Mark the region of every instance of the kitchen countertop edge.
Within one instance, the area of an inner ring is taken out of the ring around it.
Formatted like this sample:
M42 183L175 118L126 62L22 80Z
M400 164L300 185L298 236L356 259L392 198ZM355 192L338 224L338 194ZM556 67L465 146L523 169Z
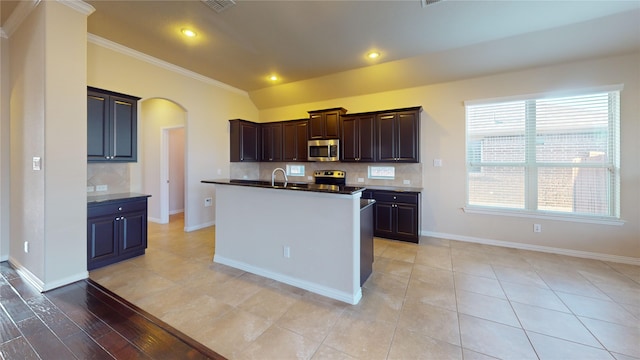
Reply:
M87 205L90 206L106 204L112 202L132 201L143 198L148 198L152 196L147 194L135 193L130 192L128 193L120 193L101 195L97 195L87 196Z
M244 183L240 181L232 179L207 179L205 180L201 180L201 183L218 184L223 185L240 186L282 190L315 192L333 194L353 195L365 190L366 188L362 186L353 186L349 185L343 186L338 186L338 190L316 187L315 184L305 184L309 187L296 187L294 183L289 183L293 187L288 187L278 186L274 187L270 185L253 184L248 181ZM237 182L232 182L233 180Z

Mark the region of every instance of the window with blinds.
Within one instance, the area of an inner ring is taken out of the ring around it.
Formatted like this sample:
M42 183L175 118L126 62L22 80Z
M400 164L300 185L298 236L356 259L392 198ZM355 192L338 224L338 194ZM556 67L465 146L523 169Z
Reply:
M466 119L467 207L486 208L619 218L619 142L619 95L621 90L620 86L576 96L551 97L535 96L515 99L465 102Z

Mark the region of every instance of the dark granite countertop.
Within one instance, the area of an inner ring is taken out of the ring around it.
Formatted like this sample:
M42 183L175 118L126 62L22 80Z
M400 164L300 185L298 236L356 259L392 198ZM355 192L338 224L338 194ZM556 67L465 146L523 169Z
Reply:
M131 201L143 198L151 197L152 196L147 194L133 193L116 193L118 194L95 195L91 196L87 196L87 202L88 206L103 204L111 202Z
M369 190L382 190L386 191L403 192L412 192L421 193L423 190L423 188L413 187L388 186L367 185L364 187Z
M216 184L240 186L266 188L286 190L305 191L326 193L335 194L341 194L352 195L365 190L365 187L355 186L319 185L311 183L291 182L284 183L282 182L276 182L274 186L272 186L270 181L237 179L212 179L210 180L201 180L202 183Z
M360 210L363 210L370 206L371 206L377 202L373 199L362 199L361 197L360 204Z

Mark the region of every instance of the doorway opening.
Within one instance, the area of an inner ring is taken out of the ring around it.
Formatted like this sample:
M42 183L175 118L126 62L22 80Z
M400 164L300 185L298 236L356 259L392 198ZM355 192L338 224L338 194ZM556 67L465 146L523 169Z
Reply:
M152 98L144 100L141 104L141 112L142 118L141 125L143 141L142 146L143 155L141 165L142 187L146 193L151 195L148 202L148 217L149 221L162 224L168 224L171 218L183 214L185 223L188 217L188 208L185 182L187 169L186 150L186 126L187 112L183 107L173 101L161 98Z
M185 141L184 126L179 127L162 128L161 182L160 209L162 223L168 223L171 219L171 215L184 214L185 204L184 184L185 174Z

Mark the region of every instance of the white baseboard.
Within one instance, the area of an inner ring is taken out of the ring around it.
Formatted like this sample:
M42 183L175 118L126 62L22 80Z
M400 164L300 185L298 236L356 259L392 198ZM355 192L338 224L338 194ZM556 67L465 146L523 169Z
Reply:
M214 255L214 262L229 266L271 279L296 287L327 297L354 305L358 303L362 297L362 291L360 287L355 294L351 294L321 285L267 270L220 256L218 255Z
M640 265L640 259L638 258L598 253L567 249L536 245L489 239L455 234L434 232L430 231L422 231L420 236L425 236L475 243L490 245L527 250L543 252L569 256L599 260L620 263L635 265Z
M159 224L167 224L167 222L163 222L161 219L149 217L146 219L150 222L156 223Z
M185 232L189 232L202 229L208 227L213 226L215 225L215 221L210 222L192 226L183 228Z
M46 284L25 267L18 261L14 258L9 258L9 262L14 269L20 274L20 276L36 288L39 292L43 292L51 290L88 278L90 274L86 270L74 275L63 278Z
M169 215L173 215L181 213L185 212L184 211L184 209L179 209L177 210L171 210L169 211Z

